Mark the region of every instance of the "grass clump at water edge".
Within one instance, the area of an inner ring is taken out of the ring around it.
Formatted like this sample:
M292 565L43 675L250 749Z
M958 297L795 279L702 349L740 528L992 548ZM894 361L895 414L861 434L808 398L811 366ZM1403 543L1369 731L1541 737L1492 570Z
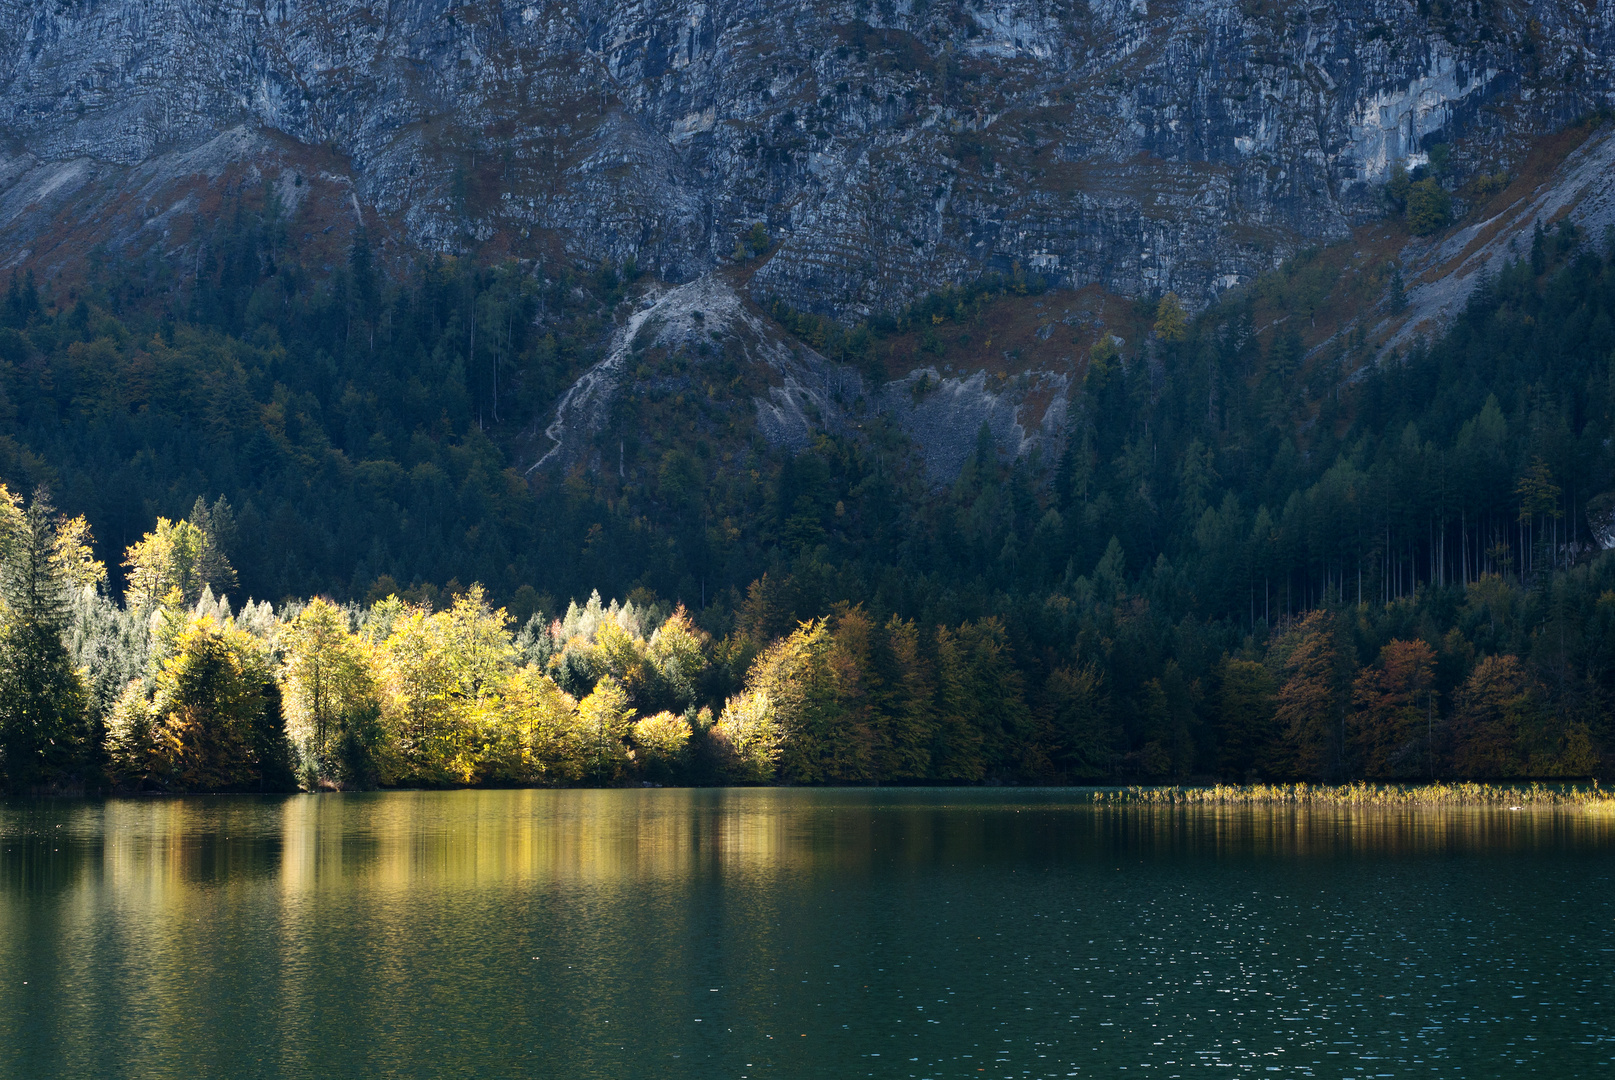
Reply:
M1516 785L1470 782L1403 785L1358 783L1336 785L1299 783L1291 784L1216 785L1207 787L1133 787L1095 794L1097 802L1126 804L1283 805L1374 807L1455 807L1482 806L1516 808L1535 807L1577 808L1592 812L1615 813L1615 789L1603 789L1594 781L1589 787L1544 784Z

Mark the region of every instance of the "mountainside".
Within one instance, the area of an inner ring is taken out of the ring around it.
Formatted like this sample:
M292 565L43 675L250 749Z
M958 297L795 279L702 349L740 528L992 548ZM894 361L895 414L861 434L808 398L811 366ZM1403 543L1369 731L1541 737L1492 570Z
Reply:
M1606 775L1615 760L1615 126L1610 119L1612 3L1260 4L600 5L0 2L0 684L0 771L6 783L150 784L172 790L287 784L327 784L789 779L793 782ZM337 724L308 728L301 663L338 663L354 696ZM186 672L219 660L234 681L192 685ZM454 687L426 703L408 687Z
M1540 229L1477 288L1443 335L1375 361L1362 326L1386 282L1352 263L1396 231L1304 255L1192 318L1170 302L1046 290L1010 278L943 292L855 329L741 298L739 273L670 286L600 271L538 283L514 264L428 263L403 282L379 282L363 235L323 283L293 260L272 204L233 208L194 284L149 295L142 267L102 265L80 293L14 276L0 305L0 475L3 512L0 743L6 784L206 790L389 783L1149 781L1257 777L1605 777L1615 759L1615 442L1615 236L1590 237L1571 215ZM1081 350L1080 379L1029 377L1047 358ZM560 400L542 432L518 423Z
M1610 103L1615 7L1606 1L1321 3L1304 8L1265 2L816 2L504 3L497 0L138 2L0 2L1 233L12 265L67 269L99 242L118 254L184 251L183 221L225 190L268 179L293 204L315 186L329 217L351 210L400 248L633 263L672 283L689 281L727 262L759 222L776 243L747 284L751 294L848 319L892 308L943 285L1017 267L1065 287L1097 284L1122 295L1174 289L1194 308L1304 246L1341 238L1385 209L1381 188L1398 165L1419 166L1437 149L1459 212L1486 193L1475 184L1519 163L1532 138Z

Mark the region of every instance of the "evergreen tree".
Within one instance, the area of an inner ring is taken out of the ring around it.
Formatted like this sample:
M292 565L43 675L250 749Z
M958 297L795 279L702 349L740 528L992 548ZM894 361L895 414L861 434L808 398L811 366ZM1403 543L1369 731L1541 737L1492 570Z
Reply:
M874 735L876 776L897 780L917 780L931 775L931 757L935 734L936 683L930 661L921 651L920 633L914 622L892 615L874 638L875 647L871 661L878 684L878 716Z
M938 684L935 733L931 754L932 774L935 778L953 781L977 781L985 775L987 766L982 747L983 736L975 721L976 698L974 681L966 672L970 661L968 644L961 641L960 635L940 626L936 633Z
M884 690L879 673L873 662L875 626L862 607L841 605L831 618L829 627L831 643L826 659L835 700L835 713L832 728L840 745L836 761L827 768L828 778L842 782L873 778L878 757L877 708Z
M222 495L210 506L198 495L188 520L201 532L200 546L195 556L195 574L205 588L211 589L216 596L233 595L238 585L237 575L228 558L228 552L235 544L237 538L234 512L227 501Z
M1107 714L1102 671L1090 663L1077 666L1060 666L1050 673L1044 687L1052 732L1054 763L1060 774L1071 780L1094 781L1112 774L1115 736Z
M44 488L38 491L25 511L19 499L0 484L0 594L6 603L0 620L0 766L5 782L13 788L83 777L91 751L87 693L83 673L75 668L65 640L75 596L104 580L104 569L91 555L89 529L83 518L66 519L57 512Z
M994 616L961 625L957 637L962 665L960 690L968 711L964 716L981 735L985 769L1003 775L1012 775L1027 763L1029 754L1036 752L1032 741L1036 731L1024 696L1024 677L1016 665L1005 625Z
M1278 741L1276 686L1272 674L1264 664L1245 659L1229 657L1223 663L1217 706L1218 768L1226 776L1238 780L1273 774L1277 764L1274 751Z
M696 706L705 680L707 664L706 656L707 636L695 624L681 604L652 636L648 644L648 658L667 696L666 703L681 711Z

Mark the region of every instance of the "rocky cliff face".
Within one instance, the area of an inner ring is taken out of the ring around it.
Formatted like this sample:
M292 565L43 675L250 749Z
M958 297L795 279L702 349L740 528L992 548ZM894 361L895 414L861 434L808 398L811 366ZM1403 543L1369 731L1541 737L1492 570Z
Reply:
M1328 0L1307 6L1262 0L553 0L0 0L0 123L8 155L0 170L0 239L33 252L54 227L99 228L111 242L133 244L176 205L158 182L200 154L199 175L221 177L225 158L286 187L289 162L310 171L413 246L629 261L671 282L692 281L723 262L758 221L777 242L749 288L844 318L887 307L942 283L1015 267L1073 286L1096 283L1123 294L1170 288L1199 303L1302 245L1338 237L1379 210L1378 185L1397 162L1417 164L1433 144L1450 143L1452 175L1511 162L1529 136L1612 101L1615 0Z

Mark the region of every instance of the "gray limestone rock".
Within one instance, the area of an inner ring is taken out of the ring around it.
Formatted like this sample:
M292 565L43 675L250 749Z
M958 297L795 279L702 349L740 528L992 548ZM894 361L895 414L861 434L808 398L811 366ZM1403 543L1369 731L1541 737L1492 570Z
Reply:
M776 242L751 280L752 293L845 318L891 307L933 287L996 270L1133 293L1172 288L1197 305L1304 245L1336 238L1382 209L1378 187L1397 163L1416 165L1435 143L1450 143L1453 176L1517 159L1532 136L1611 102L1615 7L1563 0L1478 5L1386 0L1329 0L1306 7L1260 0L605 0L0 0L0 126L8 145L0 173L0 232L14 262L48 229L62 192L111 203L190 153L233 154L255 139L272 178L285 140L338 155L354 197L422 249L469 252L497 238L503 251L636 263L670 283L694 281L729 259L739 236L761 221ZM123 238L147 219L110 214L103 227Z

